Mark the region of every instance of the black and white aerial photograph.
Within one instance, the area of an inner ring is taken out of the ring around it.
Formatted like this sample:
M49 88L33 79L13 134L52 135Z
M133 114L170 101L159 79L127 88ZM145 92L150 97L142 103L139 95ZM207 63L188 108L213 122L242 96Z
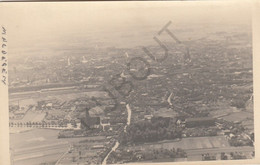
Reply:
M252 25L251 6L247 4L216 2L187 3L169 2L66 2L62 3L7 3L1 31L1 84L8 87L9 133L10 165L97 165L120 164L156 164L182 162L227 162L231 160L249 160L255 158L254 118Z

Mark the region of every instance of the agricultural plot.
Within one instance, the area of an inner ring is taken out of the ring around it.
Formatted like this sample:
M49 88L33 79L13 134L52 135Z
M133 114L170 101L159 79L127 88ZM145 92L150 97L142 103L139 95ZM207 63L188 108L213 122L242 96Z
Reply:
M32 111L28 111L25 115L21 121L21 122L25 123L26 122L41 122L45 117L45 113L36 112Z
M194 137L184 138L178 141L163 141L155 143L152 143L134 146L128 147L130 148L140 150L147 150L155 148L165 148L170 149L175 148L181 148L185 150L196 149L218 148L230 147L228 146L230 146L227 140L224 136L216 136L214 137Z
M253 114L250 112L241 111L241 112L232 113L232 114L225 116L222 118L225 120L233 122L238 121L242 121L247 119L251 119L253 118Z

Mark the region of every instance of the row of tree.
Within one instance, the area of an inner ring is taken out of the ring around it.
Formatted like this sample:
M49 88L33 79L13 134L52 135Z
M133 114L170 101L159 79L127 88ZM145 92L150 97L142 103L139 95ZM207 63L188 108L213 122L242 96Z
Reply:
M63 127L67 127L67 123L50 122L47 123L43 122L42 122L10 122L9 125L11 127L29 127L33 126L46 127L56 126ZM75 126L76 128L76 124L72 124L74 128Z

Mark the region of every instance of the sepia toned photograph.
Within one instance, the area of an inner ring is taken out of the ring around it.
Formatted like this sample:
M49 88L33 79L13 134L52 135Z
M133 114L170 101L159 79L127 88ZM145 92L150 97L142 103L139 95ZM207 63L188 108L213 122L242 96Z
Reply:
M253 71L253 34L252 5L249 3L219 2L182 3L178 2L102 2L32 3L9 3L2 5L1 28L1 86L6 89L6 107L0 110L6 111L8 128L6 136L9 153L5 153L11 165L96 165L119 164L153 164L191 162L229 162L233 160L255 160L254 84Z

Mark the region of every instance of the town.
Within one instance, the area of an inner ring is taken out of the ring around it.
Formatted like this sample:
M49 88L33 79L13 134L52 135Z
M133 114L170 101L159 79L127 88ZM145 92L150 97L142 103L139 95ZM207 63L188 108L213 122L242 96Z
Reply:
M166 61L156 62L146 55L140 47L128 48L106 47L101 43L75 51L73 55L64 55L48 57L36 56L20 60L9 67L9 121L10 130L14 143L18 143L19 139L28 138L26 144L12 150L12 159L17 165L26 163L39 162L43 165L82 164L113 164L135 162L163 162L224 160L245 159L254 159L253 79L252 70L252 46L250 33L236 31L232 32L219 31L209 34L209 37L192 40L183 41L184 46L171 41L164 43L170 51ZM129 65L130 58L136 58L141 57L149 63L150 74L147 76L147 65L141 61ZM163 54L163 50L157 44L152 44L146 47L152 52ZM187 45L191 59L187 64L184 60ZM138 77L148 76L144 79L133 79L133 74ZM30 137L32 133L38 137Z

